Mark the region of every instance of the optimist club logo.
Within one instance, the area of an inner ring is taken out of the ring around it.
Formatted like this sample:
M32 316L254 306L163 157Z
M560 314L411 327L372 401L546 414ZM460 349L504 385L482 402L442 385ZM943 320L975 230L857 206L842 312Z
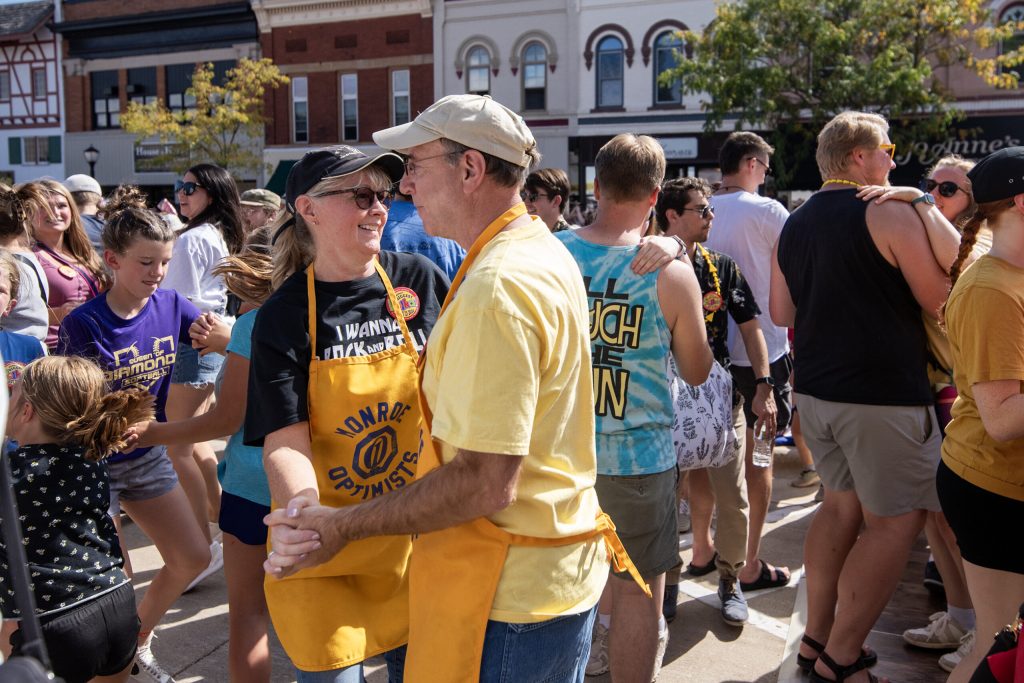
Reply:
M331 468L327 473L335 489L353 498L365 500L387 493L404 486L414 480L419 451L402 450L395 425L400 423L412 406L399 402L380 402L375 405L368 405L347 417L335 431L336 436L355 443L344 450L351 453L351 461Z
M352 469L356 474L365 479L371 479L387 472L391 463L398 453L397 438L394 429L390 426L385 426L370 433L357 444L353 458Z
M412 289L405 287L397 287L395 292L403 318L408 321L416 317L420 311L420 301L418 296ZM395 317L390 300L386 300L386 305L388 313L393 317Z

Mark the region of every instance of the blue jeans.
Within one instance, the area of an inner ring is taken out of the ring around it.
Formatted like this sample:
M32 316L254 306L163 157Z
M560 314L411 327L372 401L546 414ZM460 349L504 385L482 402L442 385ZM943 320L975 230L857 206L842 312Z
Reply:
M316 672L307 672L296 669L296 677L297 683L365 683L363 672L363 662L340 669ZM382 654L387 666L389 683L402 683L404 678L404 670L407 647L404 645Z
M584 613L557 617L543 622L520 624L488 621L482 658L480 683L517 683L525 681L543 681L547 683L583 683L590 650L592 629L597 606Z

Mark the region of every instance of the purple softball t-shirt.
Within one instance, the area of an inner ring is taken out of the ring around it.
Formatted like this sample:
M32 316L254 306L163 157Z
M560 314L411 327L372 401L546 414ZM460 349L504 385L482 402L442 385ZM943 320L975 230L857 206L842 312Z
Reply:
M179 345L190 345L189 328L201 313L194 305L175 291L158 289L137 316L128 320L119 317L108 306L106 292L75 309L62 323L58 335L57 353L61 355L77 355L94 360L103 369L111 391L143 386L156 397L156 416L159 421L165 421L164 409L169 388L171 373ZM115 462L137 458L146 453L149 448L140 448L127 453L116 453L109 460Z

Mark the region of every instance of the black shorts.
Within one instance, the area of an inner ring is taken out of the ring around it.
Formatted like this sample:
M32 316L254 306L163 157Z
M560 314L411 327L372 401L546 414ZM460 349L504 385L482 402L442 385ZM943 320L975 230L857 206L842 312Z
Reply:
M944 462L940 462L936 477L936 487L942 510L955 536L963 559L978 566L1024 575L1024 546L1016 535L1018 522L1024 518L1024 502L992 493L965 480L951 470Z
M84 683L97 676L111 676L129 667L135 657L140 624L137 614L133 585L127 582L116 589L70 610L50 617L40 616L41 628L54 673L68 683ZM23 634L20 628L11 635L12 656L22 655Z
M775 381L774 397L777 408L776 424L778 433L784 431L790 424L792 409L792 388L790 383L793 367L792 360L788 352L770 365L770 374ZM755 382L756 378L752 367L733 365L730 368L734 383L734 388L742 397L744 401L743 409L746 423L748 429L753 429L758 417L753 413L752 406L757 386Z
M262 519L272 510L268 507L222 490L220 511L218 525L222 531L233 535L244 544L253 546L266 545L268 531Z

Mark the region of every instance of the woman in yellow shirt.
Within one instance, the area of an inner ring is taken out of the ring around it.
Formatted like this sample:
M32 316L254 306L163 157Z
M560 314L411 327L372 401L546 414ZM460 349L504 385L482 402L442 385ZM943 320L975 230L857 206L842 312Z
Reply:
M965 225L958 258L951 269L953 287L945 309L945 321L952 350L954 379L959 395L952 409L953 419L947 428L937 480L940 503L960 546L968 588L977 614L977 632L989 635L1011 620L1018 605L1024 601L1024 546L1015 535L1016 523L1024 517L1024 286L1024 147L1010 147L987 156L968 174L978 206L973 218ZM987 651L987 643L980 643L962 659L948 680L952 683L966 683ZM959 278L961 268L983 225L993 230L992 251L980 258Z

